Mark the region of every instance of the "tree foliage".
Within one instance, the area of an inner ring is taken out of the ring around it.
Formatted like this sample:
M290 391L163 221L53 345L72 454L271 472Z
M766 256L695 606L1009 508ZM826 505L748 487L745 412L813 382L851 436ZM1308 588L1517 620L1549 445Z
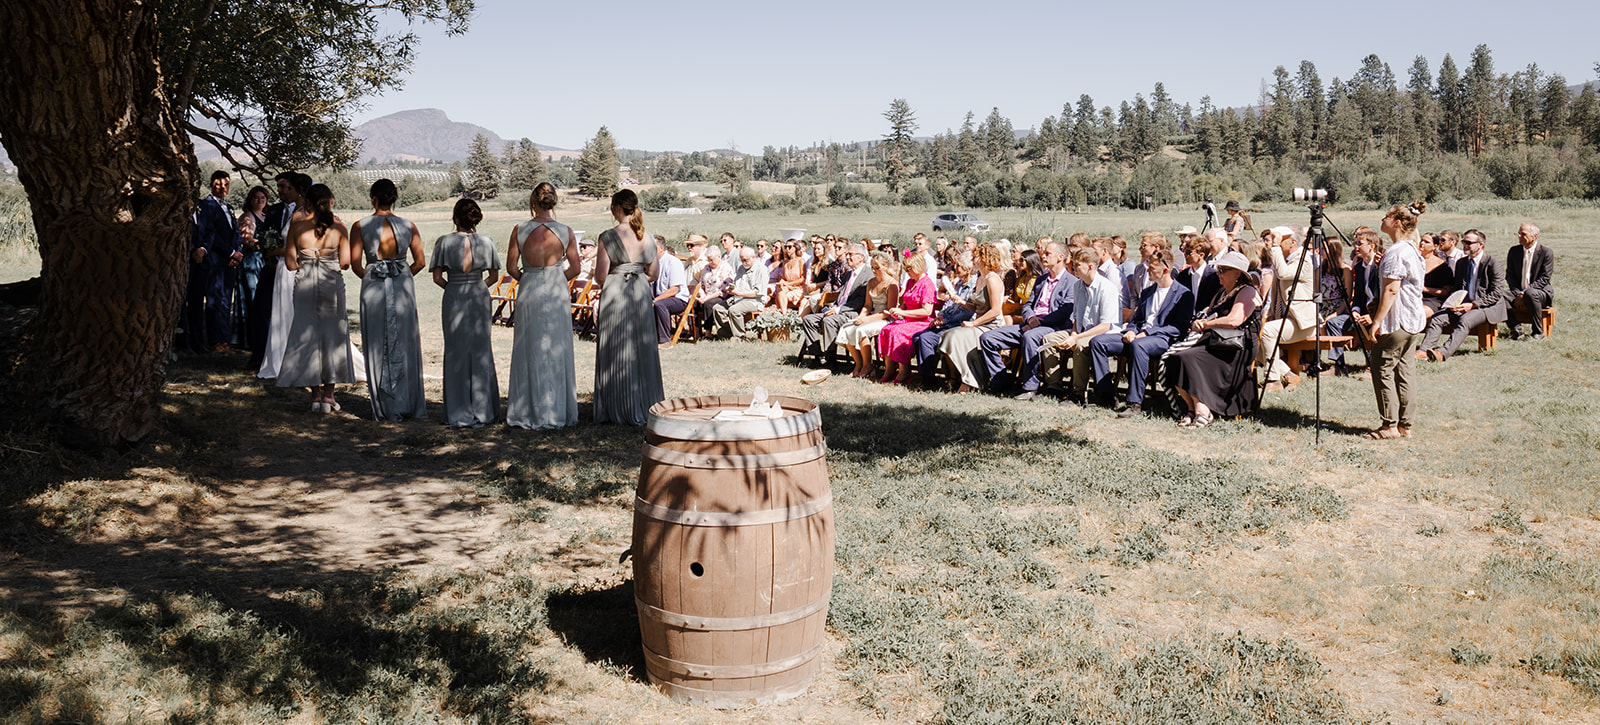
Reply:
M543 155L531 140L525 137L514 143L507 142L503 163L506 173L506 184L510 189L530 190L540 182L546 180L546 166Z
M501 186L501 164L491 148L487 136L479 132L469 144L468 154L463 182L465 192L474 198L485 199L493 198L499 193Z
M231 3L214 0L158 0L153 6L159 37L156 55L164 74L162 88L189 133L218 149L233 167L251 170L264 177L270 169L349 165L359 158L359 140L351 136L351 119L369 96L399 88L414 61L417 36L413 31L385 32L396 24L381 22L386 13L398 14L408 29L416 22L441 22L449 34L463 33L474 10L473 0L388 0L378 3L337 0L304 0L292 3Z
M577 163L577 180L580 193L597 198L609 196L617 190L620 170L620 161L613 137L605 126L601 126L597 133L584 145Z

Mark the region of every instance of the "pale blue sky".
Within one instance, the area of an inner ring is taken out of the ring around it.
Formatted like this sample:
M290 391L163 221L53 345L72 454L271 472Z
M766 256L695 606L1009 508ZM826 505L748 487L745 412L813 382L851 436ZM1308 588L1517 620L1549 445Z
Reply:
M1600 51L1591 41L1600 7L1585 1L1525 0L1509 3L1343 1L1339 2L1126 3L1024 2L1019 1L892 3L817 0L809 3L695 2L524 3L507 0L480 0L469 33L451 39L432 26L420 29L416 64L405 87L374 100L357 122L404 109L437 107L456 120L480 124L507 138L528 137L542 144L577 149L604 123L626 148L687 151L736 145L740 149L879 138L884 132L882 113L893 98L906 98L918 116L920 136L958 127L969 109L981 120L994 106L1023 130L1088 92L1099 106L1115 105L1162 82L1180 106L1209 94L1217 106L1252 104L1277 64L1295 72L1302 58L1315 62L1323 81L1350 76L1370 52L1388 62L1403 86L1414 56L1424 55L1434 71L1447 52L1464 68L1478 43L1490 44L1497 72L1511 73L1532 62L1575 83L1593 79Z

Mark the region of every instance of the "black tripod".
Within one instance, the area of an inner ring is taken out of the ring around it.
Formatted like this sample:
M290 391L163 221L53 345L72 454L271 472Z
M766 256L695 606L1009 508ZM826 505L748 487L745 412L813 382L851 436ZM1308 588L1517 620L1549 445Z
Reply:
M1200 231L1202 236L1211 228L1217 226L1215 205L1209 197L1200 208L1206 212L1206 220Z
M1314 203L1307 206L1310 213L1310 224L1292 279L1298 281L1307 262L1314 250L1322 250L1325 264L1337 261L1327 259L1326 248L1326 236L1323 226L1325 222L1343 239L1344 234L1325 219L1325 204ZM1322 339L1321 309L1324 302L1320 280L1311 283L1311 298L1315 311L1312 335L1313 351L1317 361L1316 368L1319 373L1322 365L1321 353ZM1320 374L1316 374L1315 387L1315 442L1320 445L1320 433L1322 428ZM1264 378L1258 391L1258 405L1272 365L1281 346L1281 327L1279 334L1273 336L1271 349L1265 357L1269 372ZM1289 305L1297 301L1307 301L1291 298L1294 287L1292 282L1290 286L1291 295L1285 295L1279 304L1279 319L1287 317ZM1364 355L1370 360L1370 354L1365 337L1357 329Z

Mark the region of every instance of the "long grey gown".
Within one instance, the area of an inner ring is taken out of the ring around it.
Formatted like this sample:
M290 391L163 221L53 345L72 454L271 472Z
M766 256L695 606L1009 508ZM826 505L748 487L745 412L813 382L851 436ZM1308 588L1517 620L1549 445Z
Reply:
M595 375L594 409L596 422L614 422L635 425L647 424L649 408L664 398L651 288L647 270L656 257L655 244L646 243L640 259L630 260L615 230L608 230L599 237L612 264L602 286L598 312L598 327Z
M571 302L563 269L564 259L556 264L543 267L524 265L518 288L514 319L514 334L507 406L507 425L539 430L573 425L578 422ZM527 221L517 226L512 243L520 246L538 226L544 226L562 241L563 251L574 241L570 228L558 222Z
M438 238L433 252L431 268L445 268L447 282L442 301L444 344L444 422L451 427L478 427L495 421L499 414L499 391L491 340L492 318L491 299L483 278L484 272L499 273L499 260L493 243L486 235L453 233ZM470 248L470 271L466 270Z
M306 250L297 253L299 269L294 276L292 320L276 384L280 387L309 387L332 383L348 383L357 381L348 330L345 288L337 252L327 252L319 257Z
M998 316L983 325L974 327L957 326L945 332L941 338L938 350L949 358L958 372L962 383L974 388L985 387L988 383L987 370L983 361L980 340L983 333L1000 326L1004 316ZM990 302L987 286L981 278L970 299L974 304L976 318L989 310Z
M359 223L367 269L360 291L360 321L369 393L374 420L399 420L406 417L421 418L426 416L421 347L413 277L407 260L411 243L411 225L400 217L375 215L363 218ZM395 259L381 260L378 256L382 228L386 223L392 231L399 254Z

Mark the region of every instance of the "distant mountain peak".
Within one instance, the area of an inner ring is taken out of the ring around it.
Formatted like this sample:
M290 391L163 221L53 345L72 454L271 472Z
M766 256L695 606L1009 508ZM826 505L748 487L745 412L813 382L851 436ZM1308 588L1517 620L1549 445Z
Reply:
M466 122L452 121L444 110L430 108L401 111L373 119L357 126L353 130L355 136L364 140L360 160L373 159L380 162L402 159L410 160L429 159L448 162L466 159L472 138L481 133L488 138L492 149L498 154L506 141L489 129Z

